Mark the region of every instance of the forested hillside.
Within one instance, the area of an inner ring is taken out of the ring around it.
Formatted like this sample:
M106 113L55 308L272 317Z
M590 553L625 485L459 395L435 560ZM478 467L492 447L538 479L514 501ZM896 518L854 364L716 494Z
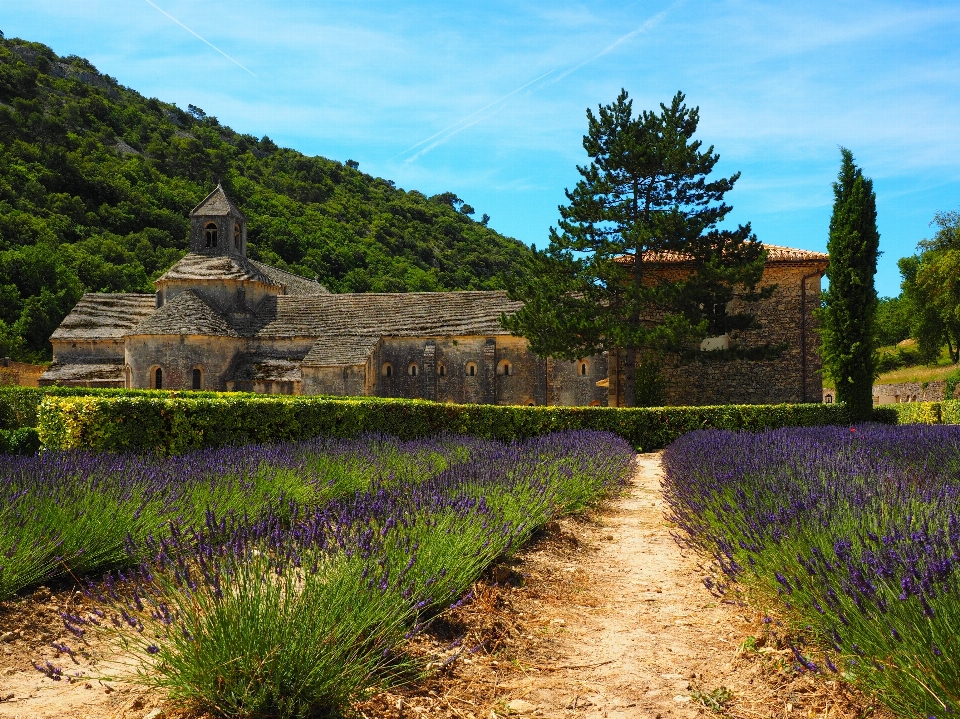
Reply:
M334 292L490 289L502 287L503 272L529 250L521 242L502 236L469 216L475 211L450 192L431 197L397 188L392 182L362 173L355 162L342 163L279 147L268 138L239 134L193 105L184 110L124 87L80 57L59 57L44 45L0 36L0 354L27 360L49 358L47 338L84 291L152 291L151 281L186 252L189 222L187 214L220 180L248 217L250 257L320 280Z

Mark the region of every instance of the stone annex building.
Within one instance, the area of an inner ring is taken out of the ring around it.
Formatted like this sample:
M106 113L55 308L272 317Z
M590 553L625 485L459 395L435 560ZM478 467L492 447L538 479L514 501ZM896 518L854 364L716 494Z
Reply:
M500 326L499 317L520 307L500 291L332 294L318 283L247 258L247 219L219 186L191 212L190 252L156 281L156 294L86 293L52 336L54 362L40 379L40 385L217 390L288 394L318 394L420 398L444 402L537 405L617 405L622 403L621 359L614 353L564 363L534 356L523 338L512 336ZM741 347L769 343L787 346L781 356L767 361L707 361L665 368L668 404L754 403L820 401L821 389L812 313L828 258L823 254L770 246L764 282L779 285L772 298L752 308L763 328L736 337ZM665 257L662 264L672 271L682 271L683 257Z

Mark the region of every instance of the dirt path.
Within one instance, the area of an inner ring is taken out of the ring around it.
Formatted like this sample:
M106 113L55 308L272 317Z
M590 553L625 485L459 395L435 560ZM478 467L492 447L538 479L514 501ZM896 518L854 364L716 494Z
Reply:
M556 670L524 673L503 686L520 703L508 700L503 707L550 717L694 717L710 709L741 716L818 716L851 714L857 710L836 686L795 673L788 649L777 649L772 636L767 647L744 654L742 647L749 636L761 637L767 628L758 614L712 595L701 581L707 574L694 556L686 556L671 536L660 491L661 470L659 453L640 456L632 487L603 520L604 548L581 564L588 576L588 594L600 600L597 606L570 604L559 618L565 630L554 637L554 648L561 657Z
M495 568L472 601L415 642L414 651L453 660L427 680L376 697L356 708L368 719L444 717L483 719L511 714L574 719L579 717L678 719L719 712L734 718L832 719L862 716L867 703L834 683L794 671L790 651L777 636L777 628L747 608L711 595L701 580L707 575L694 556L685 556L671 536L660 491L660 455L639 455L631 486L597 518L556 521L510 565ZM0 613L0 635L15 623L35 627L14 643L0 644L0 717L113 717L131 719L188 716L164 706L163 697L119 684L110 690L97 682L51 682L30 667L27 657L40 658L53 651L44 648L59 629L34 619L60 601L56 596ZM462 639L459 648L450 649L451 639Z

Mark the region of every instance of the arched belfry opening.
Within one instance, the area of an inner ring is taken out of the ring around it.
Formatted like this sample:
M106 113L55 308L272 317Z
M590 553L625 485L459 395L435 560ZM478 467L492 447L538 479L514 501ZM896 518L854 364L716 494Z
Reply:
M247 219L227 194L220 184L190 213L191 225L191 252L201 254L246 256Z

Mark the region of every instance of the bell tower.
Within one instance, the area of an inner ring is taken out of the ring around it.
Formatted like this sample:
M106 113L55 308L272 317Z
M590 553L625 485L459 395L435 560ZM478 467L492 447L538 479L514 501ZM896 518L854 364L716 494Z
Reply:
M246 257L247 219L223 190L222 186L218 184L217 188L206 197L190 214L191 227L190 242L190 252L195 254L216 255L229 255Z

